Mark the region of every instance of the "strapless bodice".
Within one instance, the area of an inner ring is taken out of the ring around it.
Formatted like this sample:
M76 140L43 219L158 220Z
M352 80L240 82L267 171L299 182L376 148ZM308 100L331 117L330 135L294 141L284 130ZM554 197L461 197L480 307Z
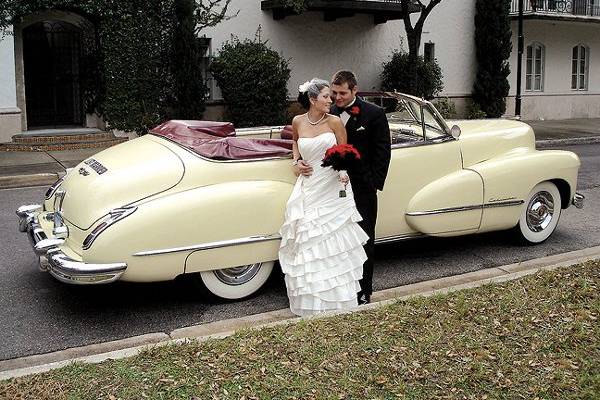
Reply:
M300 137L298 140L298 147L300 154L304 160L313 166L313 168L321 163L327 149L335 145L337 142L334 132L326 132L313 137Z

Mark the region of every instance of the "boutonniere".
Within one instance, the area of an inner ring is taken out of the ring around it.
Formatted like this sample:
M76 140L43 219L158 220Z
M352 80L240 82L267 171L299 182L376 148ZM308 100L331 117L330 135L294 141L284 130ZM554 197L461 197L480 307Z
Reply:
M354 106L352 106L349 111L351 115L355 116L355 117L359 115L360 111L360 107L356 105Z

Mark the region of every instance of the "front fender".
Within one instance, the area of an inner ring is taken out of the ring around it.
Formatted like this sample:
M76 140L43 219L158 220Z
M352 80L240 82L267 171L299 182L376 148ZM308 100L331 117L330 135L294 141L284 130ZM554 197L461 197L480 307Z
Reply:
M477 231L481 220L483 193L483 183L480 175L473 171L463 169L436 180L426 186L416 193L410 201L407 208L406 215L407 223L414 229L427 235L440 236L450 236L469 233Z

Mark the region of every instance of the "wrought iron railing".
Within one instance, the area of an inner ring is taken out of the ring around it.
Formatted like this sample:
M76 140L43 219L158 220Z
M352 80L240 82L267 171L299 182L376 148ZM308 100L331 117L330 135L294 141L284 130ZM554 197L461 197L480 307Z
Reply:
M529 14L534 13L550 15L579 16L591 16L600 17L600 0L524 0L524 5L523 12ZM511 9L511 14L518 14L518 0L512 0Z

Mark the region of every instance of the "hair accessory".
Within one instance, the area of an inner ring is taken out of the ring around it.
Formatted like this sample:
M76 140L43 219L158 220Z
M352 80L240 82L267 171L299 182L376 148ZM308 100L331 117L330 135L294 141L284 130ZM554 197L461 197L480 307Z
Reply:
M310 85L311 85L311 81L306 81L306 82L298 86L299 93L305 93L307 92Z

